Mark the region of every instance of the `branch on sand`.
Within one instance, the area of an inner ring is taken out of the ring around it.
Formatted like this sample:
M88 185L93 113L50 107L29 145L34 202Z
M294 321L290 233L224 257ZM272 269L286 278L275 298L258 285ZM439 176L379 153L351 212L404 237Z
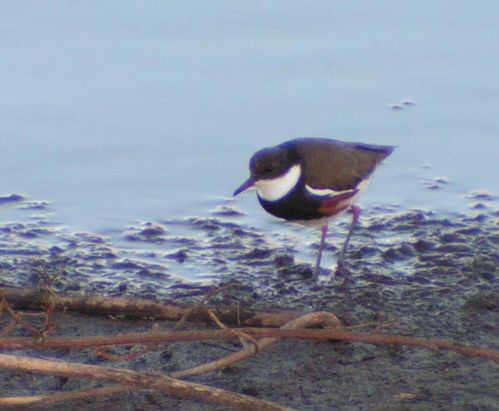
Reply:
M0 407L15 407L31 405L43 405L54 404L62 402L67 402L85 399L93 399L99 397L107 397L132 391L137 388L128 386L118 385L114 385L112 386L102 387L70 392L65 392L48 395L39 395L15 397L0 397Z
M253 312L254 316L246 318L259 323L274 323L287 319L286 323L280 325L282 329L264 328L229 328L225 326L220 330L175 330L159 332L156 327L150 332L73 338L57 337L44 338L10 337L0 338L0 348L7 349L29 348L33 349L76 348L101 348L121 345L144 344L155 344L174 341L227 340L246 335L247 339L262 338L310 339L323 340L339 340L372 344L409 346L435 350L444 350L457 352L467 356L485 358L499 362L499 352L485 347L466 346L452 343L448 341L386 334L356 333L340 328L340 322L333 313L319 312L303 315L292 312L275 313ZM121 307L127 315L133 311L136 315L150 313L152 306L154 312L159 313L162 309L165 315L173 315L168 319L184 320L188 315L190 319L201 311L210 319L221 326L220 311L223 317L228 312L226 308L215 310L210 307L203 307L209 298L219 291L225 291L229 286L225 286L220 289L212 291L203 299L202 303L196 305L194 310L190 307L181 308L177 305L164 305L146 300L134 300L93 297L58 297L50 304L42 300L37 302L45 307L68 308L68 304L73 308L77 307L95 310L102 309L107 315L111 310L115 315ZM2 307L7 308L11 317L22 324L32 334L38 334L34 328L23 320L9 306L23 302L28 303L27 296L34 297L34 291L3 288L0 292ZM303 328L314 326L323 326L326 322L330 328L321 330L308 330ZM257 343L258 347L270 345L263 340ZM9 323L6 328L11 329L13 324Z
M171 375L177 378L184 378L188 376L192 376L199 375L219 369L230 367L239 362L246 360L257 352L266 348L279 340L279 338L273 337L267 337L257 341L256 346L250 345L238 351L220 359L195 367L181 371L176 372ZM325 312L314 312L298 318L281 327L281 330L297 329L316 326L320 325L324 327L337 327L341 326L341 322L334 314ZM244 334L252 334L245 331Z
M68 296L59 295L55 296L48 293L43 293L36 289L5 288L0 288L1 293L13 308L21 309L45 310L49 301L55 308L87 314L93 314L115 316L125 316L131 318L146 318L158 320L162 319L174 321L180 321L187 316L190 321L208 323L212 322L209 315L209 310L213 311L220 320L227 324L251 327L279 327L302 315L304 313L291 311L269 311L265 312L237 307L210 307L206 302L206 298L193 309L193 305L184 305L172 303L164 304L145 299L129 299L117 297L99 296L84 296L80 295ZM209 293L209 297L214 295L221 289L215 289ZM229 285L221 287L227 289Z
M228 340L236 338L234 331L239 331L256 338L302 339L315 340L338 340L379 345L389 345L408 346L433 350L453 351L469 357L485 358L490 360L499 361L499 351L483 347L460 345L444 340L428 339L398 335L382 334L358 333L350 332L344 329L306 329L239 328L228 330L189 330L118 334L111 336L99 336L72 338L60 337L51 337L43 341L39 341L26 337L14 337L0 338L0 349L60 349L93 348L138 344L154 343L154 344L177 341Z
M136 372L126 369L115 368L60 361L47 360L38 358L0 354L0 367L5 369L54 375L77 378L81 378L118 383L128 387L139 389L153 389L173 397L200 400L207 403L227 405L237 410L283 411L291 409L270 402L212 387L188 382L158 374L142 373ZM7 401L13 404L14 400L11 398Z
M155 390L177 397L201 400L205 402L221 404L237 409L286 410L287 408L262 400L202 385L184 382L177 379L202 374L229 367L243 361L281 339L339 340L371 344L409 346L435 350L454 351L470 357L478 357L499 361L499 352L488 348L458 345L447 341L385 334L357 333L342 327L340 320L330 312L315 312L303 315L289 312L277 313L252 312L241 322L241 309L231 312L228 308L216 309L207 305L208 299L230 287L226 286L211 292L197 305L189 307L170 304L166 305L144 300L133 300L93 297L62 297L48 294L33 303L34 292L29 290L0 289L0 310L5 309L11 319L0 333L0 349L61 349L94 348L108 359L122 359L132 358L154 349L161 343L176 341L226 340L239 338L245 347L220 359L191 368L175 372L168 376L138 373L129 370L5 355L0 355L0 368L98 380L118 383L120 385L52 395L0 398L0 406L35 404L44 404L110 395L135 390ZM58 308L117 315L122 313L143 317L165 318L177 321L177 326L167 331L160 331L155 324L150 332L72 338L48 336L49 331L54 328L53 311ZM14 311L11 305L16 306L45 307L44 329L39 330L24 319L22 314ZM217 330L179 330L188 319L206 320L210 319L221 329ZM230 328L225 325L219 315L230 321L236 319L238 323L280 324L281 328L255 327ZM132 351L128 355L115 356L103 350L110 347L143 344L143 349ZM17 326L23 327L33 337L5 337ZM309 327L321 327L324 329L306 329Z

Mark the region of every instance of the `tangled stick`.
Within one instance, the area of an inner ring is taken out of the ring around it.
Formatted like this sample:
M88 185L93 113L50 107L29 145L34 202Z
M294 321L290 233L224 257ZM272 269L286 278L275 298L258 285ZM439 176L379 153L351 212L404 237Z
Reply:
M185 309L177 311L177 315L186 320L189 315L196 315L201 312L217 324L222 330L192 331L171 331L161 332L154 328L152 332L78 338L53 338L46 335L53 327L53 310L60 301L46 304L44 328L46 333L26 327L22 315L13 311L4 298L0 307L0 312L4 307L12 319L1 332L9 333L16 325L27 329L34 337L0 338L0 348L32 348L36 349L55 348L81 348L85 347L102 348L121 345L146 344L145 349L118 356L107 353L108 357L121 359L135 356L153 349L157 344L169 341L185 341L214 339L225 340L241 337L252 342L254 346L249 346L235 353L212 362L174 373L173 377L185 377L204 373L231 366L250 357L258 351L283 338L348 341L384 345L403 345L436 350L440 349L458 352L467 356L487 358L499 362L499 352L491 349L458 345L447 341L382 334L355 333L344 329L332 328L321 330L303 329L310 326L319 325L327 327L339 327L339 321L333 314L325 312L311 313L295 319L279 329L259 328L230 328L224 325L212 309L206 306L210 294L193 309ZM119 386L99 388L68 393L27 397L13 397L0 399L0 405L16 404L21 405L40 403L48 404L60 401L67 401L79 398L90 398L134 390L154 389L167 392L166 386L152 387L147 381L143 385L130 383L126 376L123 380L109 376L101 378L91 378L119 382ZM66 374L61 370L52 371L17 368L25 371L51 373L76 377L82 376L81 371L72 369L70 374ZM284 408L265 408L261 405L243 405L230 402L230 406L237 409L253 409L257 406L262 409L286 409ZM8 358L13 356L0 356L0 368L16 369ZM210 397L183 396L185 391L172 394L184 398L196 398L208 402L217 402ZM105 370L126 371L144 382L140 374L132 371L100 367ZM115 299L111 304L114 310L120 306ZM227 401L235 401L231 395L239 396L230 392ZM32 363L32 359L21 357L19 359ZM153 307L158 310L165 305L157 304ZM66 363L72 365L88 367L82 364ZM211 387L200 386L211 391ZM122 300L127 304L132 300ZM276 318L286 318L287 314ZM264 337L259 341L254 339ZM144 376L151 377L151 373ZM95 299L90 300L95 303Z
M172 377L183 378L189 376L199 375L204 373L231 366L250 357L255 353L263 349L280 340L278 338L263 338L256 343L256 348L253 346L248 346L239 351L222 358L218 360L185 370L172 373ZM281 329L289 329L304 328L319 325L326 327L337 327L341 326L341 322L334 314L326 312L314 312L298 318L281 327Z
M382 334L355 333L339 329L290 329L258 328L239 328L235 330L251 335L255 337L264 337L293 339L338 340L381 345L390 345L409 346L434 350L454 351L467 356L499 361L499 351L483 347L459 345L448 341L396 335ZM166 331L154 333L139 333L119 334L111 336L100 336L75 338L51 337L44 341L38 341L32 338L20 337L0 338L0 349L21 349L26 348L42 350L48 349L90 348L151 343L160 343L176 341L227 340L235 338L234 333L228 330L189 330L187 331Z
M174 325L173 329L176 330L180 329L184 326L188 319L192 314L205 308L210 318L213 313L211 309L206 309L206 305L209 300L216 295L224 292L231 288L237 287L238 284L234 283L230 283L221 287L210 290L203 298L200 302L190 308L186 309L184 313L177 323Z
M279 327L304 313L294 311L268 311L264 312L251 309L242 309L238 307L210 307L205 304L198 304L196 310L192 310L192 306L181 305L174 303L159 303L153 300L141 299L129 299L120 297L98 296L83 296L59 295L55 298L52 294L43 293L36 289L24 289L8 287L2 287L0 293L8 300L12 307L19 309L45 309L49 301L57 308L87 314L93 314L114 316L119 315L135 318L146 318L178 321L189 312L189 321L211 322L206 309L212 309L225 324L234 324L255 327Z
M66 376L64 377L83 378L111 382L117 382L123 385L143 389L153 389L171 396L187 399L195 399L210 403L226 405L238 410L281 411L289 411L290 409L270 402L216 388L194 383L187 382L157 374L135 372L131 370L59 361L53 361L30 357L22 357L11 355L0 354L0 367L7 369L21 371Z
M208 310L209 315L220 329L227 330L229 330L234 336L238 337L242 344L252 343L255 349L255 354L258 350L258 344L255 338L254 338L250 335L245 333L228 327L220 321L216 315L212 310Z
M6 312L10 315L11 322L8 326L9 329L13 329L17 324L23 328L28 331L31 335L35 336L39 336L41 333L32 325L28 322L23 319L21 314L15 312L3 294L0 288L0 307L5 308Z

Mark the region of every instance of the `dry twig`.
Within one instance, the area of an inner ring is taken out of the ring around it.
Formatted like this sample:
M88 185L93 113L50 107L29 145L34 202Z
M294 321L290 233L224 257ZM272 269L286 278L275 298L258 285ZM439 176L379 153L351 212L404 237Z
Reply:
M189 317L194 313L198 311L205 306L210 299L216 295L220 293L225 292L229 289L238 286L234 283L230 283L221 287L210 290L203 298L200 302L190 308L186 309L184 313L178 322L174 325L173 329L176 330L183 328ZM208 314L210 317L211 310L207 309Z
M499 362L499 351L484 347L460 345L444 340L429 339L397 335L383 334L355 333L340 329L285 329L263 328L240 328L235 329L251 335L256 338L262 337L294 339L329 340L338 340L371 344L408 346L436 350L452 351L471 357L483 358ZM160 343L178 341L227 340L235 338L233 333L226 330L182 330L178 331L167 331L152 333L135 333L119 334L112 336L100 336L73 338L59 337L51 337L46 340L42 341L26 337L16 337L0 338L0 349L20 349L27 348L40 350L45 349L91 348L144 343Z
M255 352L263 349L278 341L278 338L264 338L257 342L257 347L248 346L239 351L217 360L192 368L172 373L172 377L183 378L189 376L199 375L219 369L232 366L236 363L247 359L252 356ZM334 314L325 312L314 312L303 316L296 319L283 326L281 329L290 329L303 328L320 325L327 327L337 327L342 324Z
M220 329L227 330L232 333L234 334L234 336L238 337L243 344L244 346L244 341L249 341L250 345L252 343L255 350L255 354L258 350L258 343L256 339L250 335L241 331L234 329L232 329L223 324L212 310L208 310L209 315L217 325Z
M71 392L66 392L49 395L21 396L17 397L0 397L0 407L10 407L31 405L40 404L53 404L61 402L66 402L78 400L117 395L134 390L134 388L127 386L118 385L114 386L104 387Z
M175 321L179 320L193 307L171 303L165 304L145 299L129 299L118 297L57 295L57 297L34 289L26 289L3 287L0 291L9 302L11 306L20 309L44 309L49 298L56 308L87 314L92 314L112 316L126 316L132 318L144 318L163 319ZM289 311L263 312L250 309L242 309L238 306L234 307L211 307L207 306L200 306L196 312L189 313L189 320L203 322L212 322L207 313L208 308L212 309L225 324L234 324L250 327L279 327L302 315L304 313Z
M26 321L22 319L22 314L19 314L14 311L0 289L0 298L2 306L7 311L15 325L19 325L23 328L27 330L28 332L34 336L39 336L40 332L36 328Z
M0 333L0 349L30 348L34 349L91 347L97 349L99 354L108 359L128 360L156 348L158 344L170 341L228 340L236 337L248 340L253 344L218 360L171 374L177 378L196 375L232 366L283 338L326 340L340 340L372 344L409 346L437 350L453 351L472 357L479 357L499 361L499 352L488 348L458 345L447 341L383 334L354 333L350 330L359 326L340 328L341 324L335 314L324 312L310 313L297 318L297 313L252 313L241 319L243 324L251 323L276 325L288 320L280 329L268 328L228 328L218 316L227 317L232 321L239 321L239 308L228 316L225 308L215 310L207 306L208 299L234 285L230 284L211 291L200 303L193 307L159 304L145 300L57 297L50 295L39 300L39 304L46 307L43 331L39 331L15 312L5 297L5 291L0 288L0 313L4 308L10 316L10 321ZM37 372L117 382L119 386L42 396L22 397L12 397L0 399L0 405L22 405L38 403L45 404L82 398L88 398L139 389L154 389L176 396L229 405L236 409L283 410L280 406L226 391L184 382L166 376L139 373L128 370L10 356L0 354L0 368L15 369L31 372ZM154 317L178 319L177 328L194 316L209 318L219 326L221 330L193 330L187 331L173 330L160 332L156 325L151 332L75 338L49 337L49 333L55 326L53 315L56 307L79 308L117 314L123 307L127 314L131 312L139 316L154 313ZM115 355L105 351L106 347L140 344L145 346L124 355ZM16 325L20 325L36 337L1 337L9 334ZM304 329L316 325L332 328L324 329ZM30 295L16 290L13 295L23 296Z
M11 355L0 354L0 368L21 371L66 376L66 377L83 378L101 381L115 382L132 387L143 389L153 389L171 396L187 399L194 399L209 403L226 405L238 410L282 411L290 409L273 403L220 389L183 381L157 374L150 374L135 372L131 370L59 361L53 361L31 357L22 357Z

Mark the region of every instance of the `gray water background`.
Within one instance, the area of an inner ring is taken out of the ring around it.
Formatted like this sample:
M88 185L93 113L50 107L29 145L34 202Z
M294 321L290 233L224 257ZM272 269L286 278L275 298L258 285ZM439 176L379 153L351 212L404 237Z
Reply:
M228 203L233 190L247 177L247 162L254 150L300 136L319 136L399 146L396 152L379 171L363 201L363 205L392 204L450 212L467 210L466 194L475 189L499 192L499 121L499 3L492 1L381 1L373 2L301 1L243 2L105 1L38 2L5 1L0 8L0 194L21 193L34 200L48 200L54 219L72 229L105 233L122 230L134 221L154 221L206 214L217 205ZM260 209L252 192L233 202L246 213L246 221L268 229L273 220ZM1 206L0 217L3 221L20 218L15 207Z

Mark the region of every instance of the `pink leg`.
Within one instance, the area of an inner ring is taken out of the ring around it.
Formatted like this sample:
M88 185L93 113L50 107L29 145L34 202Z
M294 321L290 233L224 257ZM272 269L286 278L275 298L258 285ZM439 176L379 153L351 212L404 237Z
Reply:
M348 274L345 268L344 263L344 259L349 242L356 224L358 222L361 211L360 207L356 205L351 205L352 215L352 221L346 238L339 256L337 262L338 268L338 272L344 277L348 277Z
M316 281L319 277L320 269L320 265L322 253L324 247L325 241L327 235L328 227L327 223L321 226L321 239L317 258L315 268L313 272L313 277Z

